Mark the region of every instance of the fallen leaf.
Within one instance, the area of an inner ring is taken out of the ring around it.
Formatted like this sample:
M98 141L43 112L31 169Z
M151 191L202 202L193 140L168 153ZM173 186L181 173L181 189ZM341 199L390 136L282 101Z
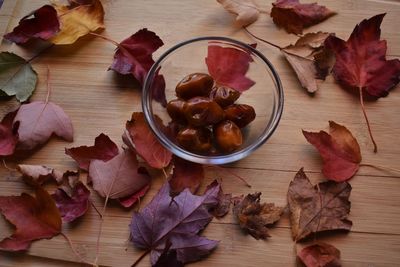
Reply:
M37 185L41 185L46 182L50 180L54 180L58 183L61 183L62 181L63 174L60 172L52 168L46 166L38 165L30 165L21 164L17 165L17 171L21 173L23 176L24 181L28 184L35 186Z
M4 35L4 38L15 43L19 44L23 44L32 39L39 38L43 40L47 40L56 35L60 30L60 24L57 12L53 6L49 5L45 5L40 8L36 10L24 17L19 21L19 25L14 28L13 31Z
M184 265L183 263L177 260L177 254L176 250L170 250L170 248L172 244L167 242L167 244L164 249L156 263L151 267L183 267Z
M316 79L324 80L328 73L331 64L330 55L324 48L324 40L331 34L324 32L318 32L314 33L308 33L298 39L295 45L290 45L281 49L282 52L295 72L302 85L309 93L315 93L318 89L318 85Z
M208 47L208 54L205 60L207 65L209 74L211 75L217 84L230 87L238 91L242 92L247 90L255 84L254 81L245 76L249 69L250 64L253 60L249 52L230 47L224 47L216 42L209 42Z
M7 95L11 96L15 95L17 99L21 102L26 101L32 94L36 87L37 79L37 75L36 71L32 68L31 64L21 57L13 53L7 52L0 52L0 93L3 92Z
M19 135L19 140L17 149L26 150L30 150L46 142L53 134L64 139L65 140L71 142L73 141L73 129L71 120L61 107L51 102L36 101L28 104L21 105L14 120L14 125L17 121L20 123L18 131Z
M270 237L267 226L271 225L278 221L282 214L284 209L280 207L276 207L273 203L266 203L260 204L260 197L261 193L259 192L253 194L249 194L245 197L242 196L234 199L234 203L233 212L239 223L240 227L251 235L256 239L267 239L267 237Z
M260 14L259 9L255 2L252 0L243 0L239 1L235 0L217 0L217 2L221 4L223 8L232 13L237 15L236 20L236 24L240 27L244 27L249 25L253 23L258 19L259 15Z
M2 120L0 124L0 156L5 156L12 155L14 152L16 145L18 141L18 133L19 123L17 123L13 125L13 121L17 111L12 111L14 112L9 112Z
M45 238L49 239L61 232L61 219L60 214L51 196L43 189L39 187L35 191L36 198L26 193L22 193L21 196L0 196L0 212L4 215L7 220L15 226L16 230L11 236L3 239L0 243L0 250L13 251L19 251L26 250L29 248L32 241Z
M3 1L5 0L0 0L0 10L3 4Z
M202 165L196 163L190 162L175 156L173 160L174 167L171 179L169 181L170 186L172 195L176 195L183 191L186 187L194 194L196 193L204 179L204 170Z
M298 256L302 262L306 267L341 267L340 258L340 251L332 245L325 243L318 243L306 247L301 250L298 254Z
M223 217L229 212L231 204L232 198L232 194L224 194L224 193L221 187L220 190L218 194L218 202L215 206L210 208L209 211L212 215L218 219L222 218ZM210 184L207 188L207 190L211 187L216 186L214 185L218 182L214 181L214 182Z
M66 148L65 153L74 159L78 164L79 168L87 171L89 169L89 165L91 160L96 159L107 161L111 159L119 153L117 145L105 134L101 133L100 135L95 138L94 146L83 146L71 148Z
M114 56L114 60L110 68L111 69L121 74L126 75L130 74L143 86L146 77L150 69L155 62L152 57L153 53L164 44L160 38L155 33L144 28L124 40L119 44ZM153 95L154 99L163 105L166 106L165 89L165 81L162 75L157 75L152 86Z
M320 131L319 133L313 132L308 132L303 130L303 134L309 143L315 146L318 150L322 157L324 162L322 170L323 174L329 179L338 182L342 182L347 180L354 176L359 169L359 165L362 159L359 145L357 141L347 128L332 121L329 121L330 130L330 134L324 131Z
M79 181L75 186L71 188L71 192L70 194L62 188L58 188L52 196L58 209L59 209L63 222L71 222L80 217L84 215L88 209L89 205L89 200L90 192L84 184Z
M118 199L119 202L123 207L128 208L132 207L137 201L147 193L150 188L150 183L146 185L141 189L130 196L123 198ZM142 168L139 168L139 173L141 172L140 169ZM146 172L147 174L147 171Z
M284 28L288 33L301 34L304 28L317 24L336 14L336 13L330 10L324 6L321 6L316 3L307 4L303 4L299 3L299 0L277 0L273 5L271 12L271 16L275 24Z
M349 198L352 187L348 182L337 183L332 181L322 182L314 186L310 182L302 167L296 175L293 181L290 183L287 195L293 239L297 242L307 237L311 234L325 231L338 230L344 230L349 231L352 225L351 221L347 219L350 211L350 203Z
M371 97L378 98L388 95L389 90L399 83L400 79L400 59L386 60L387 45L386 40L380 40L381 31L380 26L385 14L379 14L369 19L365 19L358 25L354 29L347 42L335 36L331 36L325 40L326 47L332 50L335 54L336 60L332 70L334 78L345 88L352 88L357 90L362 89L364 94Z
M117 199L130 196L138 192L150 183L151 179L149 175L140 171L136 155L133 151L125 150L107 162L100 160L92 160L89 169L89 175L93 183L93 188L100 196L112 199Z
M126 128L133 143L135 147L136 152L152 167L157 169L161 169L169 165L172 158L172 153L170 152L160 144L149 127L142 112L134 112L130 121L127 121ZM159 117L155 116L155 120L157 124L162 130L166 132L166 128Z
M56 3L54 5L61 23L61 30L57 35L50 39L51 42L58 45L63 45L75 43L79 38L91 32L97 31L99 29L104 29L104 10L100 0L88 0L82 1L72 0L68 0L69 5L63 5Z
M139 212L134 214L130 225L132 242L135 246L142 249L151 250L151 262L153 266L156 263L164 249L167 242L171 242L170 249L177 251L177 261L184 263L195 261L208 254L217 246L218 242L199 236L198 233L211 221L213 216L207 210L218 203L218 194L220 187L217 183L206 191L203 196L198 196L191 194L189 190L185 189L181 194L172 198L170 195L170 188L169 183L165 183L158 193L154 197L150 203Z

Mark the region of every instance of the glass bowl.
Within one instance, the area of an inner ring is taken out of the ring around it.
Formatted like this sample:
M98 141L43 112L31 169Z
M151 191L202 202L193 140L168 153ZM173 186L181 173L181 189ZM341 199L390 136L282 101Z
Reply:
M142 108L148 124L161 144L177 156L186 160L202 164L224 164L237 161L249 155L267 141L276 129L282 114L284 99L280 78L271 63L262 53L245 43L225 37L201 37L182 42L167 50L155 63L150 70L145 80L142 95ZM256 83L248 90L244 91L240 97L235 103L251 105L255 109L256 117L249 125L242 129L243 143L238 149L228 154L204 155L191 152L179 146L161 124L155 119L156 115L162 120L165 126L171 120L164 106L155 100L160 97L160 74L165 78L165 94L167 102L176 98L175 87L186 75L193 73L209 73L205 60L209 44L225 47L234 48L249 54L253 58L246 76Z

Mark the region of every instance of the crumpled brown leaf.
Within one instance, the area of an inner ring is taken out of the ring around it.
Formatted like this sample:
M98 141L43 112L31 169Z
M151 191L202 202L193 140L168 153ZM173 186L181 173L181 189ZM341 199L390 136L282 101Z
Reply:
M349 197L352 188L350 184L346 182L338 183L332 181L322 182L314 186L310 182L302 168L298 172L289 186L287 196L290 213L290 218L292 230L292 237L297 242L309 236L310 234L324 231L337 230L350 230L352 225L351 221L347 219L350 212L350 205Z
M241 27L244 27L249 25L255 22L258 18L260 13L258 7L254 1L255 0L239 0L241 1L233 0L217 0L218 4L219 2L223 7L225 9L229 12L237 15L236 20L236 24Z
M28 184L35 186L37 185L41 185L48 181L54 180L57 184L61 184L65 180L69 180L69 177L74 177L77 181L79 175L77 172L67 171L64 173L53 168L41 165L31 165L21 164L17 166L17 171L21 173L25 182Z
M330 68L333 64L333 59L332 54L325 50L324 45L325 38L333 34L325 32L318 32L314 33L308 33L297 40L295 44L282 48L282 52L289 63L291 65L303 87L310 93L315 93L318 89L317 79L324 80L327 75Z
M283 212L284 208L280 207L276 207L273 203L266 203L260 204L260 198L261 192L257 192L253 194L249 194L245 197L235 197L234 202L233 212L239 223L240 227L250 234L256 239L265 239L268 237L270 237L267 226L273 224L279 220Z

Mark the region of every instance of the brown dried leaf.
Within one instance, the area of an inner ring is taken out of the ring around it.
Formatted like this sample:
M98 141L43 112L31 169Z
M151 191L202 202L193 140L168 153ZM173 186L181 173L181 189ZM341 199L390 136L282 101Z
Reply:
M217 0L217 2L221 4L225 10L229 12L237 15L236 20L236 24L240 27L244 27L249 25L253 23L258 19L259 15L260 14L259 9L254 1L255 0L239 0L241 1L233 0Z
M266 203L260 204L260 192L257 192L253 194L248 194L245 198L241 197L235 197L234 203L233 212L235 216L238 220L240 227L245 230L256 239L265 239L271 236L268 234L268 230L267 226L273 224L279 220L283 212L284 208L277 207L272 203Z

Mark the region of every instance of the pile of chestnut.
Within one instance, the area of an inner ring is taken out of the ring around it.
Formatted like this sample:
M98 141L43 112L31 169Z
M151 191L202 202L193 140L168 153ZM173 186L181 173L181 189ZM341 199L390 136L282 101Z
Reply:
M254 108L248 105L242 104L234 104L236 100L240 97L240 92L228 87L224 86L215 85L212 77L206 74L200 73L193 73L183 78L176 86L176 93L177 99L171 100L167 105L167 111L172 120L178 127L178 132L176 138L177 143L188 151L209 155L209 154L228 153L232 152L240 147L243 143L243 139L241 129L254 120L256 116Z

